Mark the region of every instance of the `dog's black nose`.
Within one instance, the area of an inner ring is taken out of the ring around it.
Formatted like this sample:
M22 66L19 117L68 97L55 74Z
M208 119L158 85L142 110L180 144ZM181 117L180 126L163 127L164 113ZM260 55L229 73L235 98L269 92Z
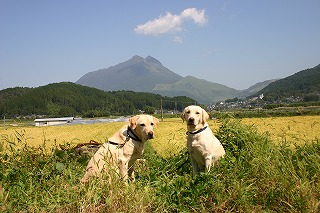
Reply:
M194 122L195 119L192 117L190 117L188 121L190 122Z
M148 138L151 139L154 137L154 133L152 131L148 133Z

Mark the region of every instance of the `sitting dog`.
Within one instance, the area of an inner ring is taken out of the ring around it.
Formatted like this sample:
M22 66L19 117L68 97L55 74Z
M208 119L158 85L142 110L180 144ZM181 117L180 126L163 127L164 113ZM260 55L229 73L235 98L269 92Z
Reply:
M159 121L158 119L152 116L148 115L137 115L129 119L129 124L124 126L104 143L98 150L90 160L87 166L85 174L81 180L82 183L87 182L91 176L99 176L103 170L105 172L115 170L120 176L120 177L127 181L128 177L132 180L134 180L134 169L133 165L137 159L141 158L142 154L143 154L145 142L149 139L154 139L154 129Z
M222 145L218 139L214 136L206 121L209 117L208 113L203 109L199 106L192 105L187 107L186 107L181 115L182 120L186 121L187 127L187 147L190 154L191 162L193 170L193 175L202 172L209 172L211 167L221 157L225 156L225 151Z

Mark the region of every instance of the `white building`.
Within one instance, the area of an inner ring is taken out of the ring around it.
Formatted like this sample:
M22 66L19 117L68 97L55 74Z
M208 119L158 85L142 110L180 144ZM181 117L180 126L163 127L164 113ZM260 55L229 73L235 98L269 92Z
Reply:
M34 120L35 124L35 126L47 126L58 125L70 123L74 120L74 117L64 117L60 118L50 118L40 119L36 119Z

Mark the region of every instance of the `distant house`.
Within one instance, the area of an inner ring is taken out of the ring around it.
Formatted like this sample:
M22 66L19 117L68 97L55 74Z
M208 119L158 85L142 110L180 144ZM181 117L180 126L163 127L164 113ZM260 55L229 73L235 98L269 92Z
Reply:
M70 123L74 120L74 117L64 117L60 118L50 118L40 119L36 119L34 120L35 124L35 126L47 126L58 125Z

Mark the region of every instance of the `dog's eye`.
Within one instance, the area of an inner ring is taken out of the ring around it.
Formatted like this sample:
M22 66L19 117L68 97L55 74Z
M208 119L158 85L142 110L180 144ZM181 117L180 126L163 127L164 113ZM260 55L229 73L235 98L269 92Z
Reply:
M140 126L145 126L145 124L140 124Z
M196 112L196 114L200 114L200 112Z
M188 114L190 114L190 111L185 112Z
M151 126L155 125L153 124L155 123L151 123Z

